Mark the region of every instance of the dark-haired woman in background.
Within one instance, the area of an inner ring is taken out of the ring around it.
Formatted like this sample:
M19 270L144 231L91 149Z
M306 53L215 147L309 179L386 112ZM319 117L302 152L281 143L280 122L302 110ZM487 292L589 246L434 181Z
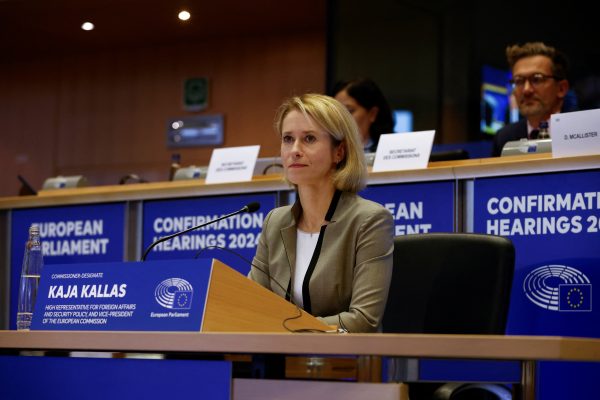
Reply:
M375 152L381 134L392 133L394 126L394 122L390 107L385 97L377 85L371 79L354 79L356 80L338 82L334 87L333 91L334 97L344 105L352 115L356 122L359 128L365 152Z

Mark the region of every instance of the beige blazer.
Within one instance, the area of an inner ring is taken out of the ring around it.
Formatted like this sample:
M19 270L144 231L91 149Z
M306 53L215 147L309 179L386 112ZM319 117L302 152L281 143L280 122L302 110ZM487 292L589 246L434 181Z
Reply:
M393 264L393 218L389 211L379 204L362 198L355 194L344 192L341 196L330 222L325 230L318 259L308 283L311 309L311 313L327 324L342 327L351 332L373 332L379 329L387 299ZM296 253L297 221L301 213L301 206L298 201L294 206L286 206L274 209L266 217L249 277L282 297L292 298L290 277L294 275Z

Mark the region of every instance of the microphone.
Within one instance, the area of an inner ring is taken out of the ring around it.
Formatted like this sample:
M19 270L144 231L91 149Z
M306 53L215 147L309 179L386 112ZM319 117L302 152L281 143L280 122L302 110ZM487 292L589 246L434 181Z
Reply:
M260 209L260 203L256 202L252 202L243 207L241 210L235 213L231 214L232 215L233 215L240 212L247 212L252 213Z
M251 213L257 211L260 207L260 203L256 202L253 202L248 204L239 210L210 221L175 233L161 238L157 240L150 244L144 252L141 258L141 261L145 261L148 254L154 247L160 243L173 238L184 234L197 229L211 224L233 216L242 213L247 212Z
M24 177L19 174L20 175L17 175L18 180L20 181L22 185L19 191L19 196L32 195L37 195L37 192Z

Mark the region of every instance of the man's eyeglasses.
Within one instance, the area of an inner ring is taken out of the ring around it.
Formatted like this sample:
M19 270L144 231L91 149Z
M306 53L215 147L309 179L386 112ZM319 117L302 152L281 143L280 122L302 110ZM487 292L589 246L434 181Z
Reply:
M559 80L560 78L556 76L551 75L547 75L539 73L536 73L529 76L516 76L509 81L513 88L523 88L528 80L533 87L537 87L545 83L549 79L554 79Z

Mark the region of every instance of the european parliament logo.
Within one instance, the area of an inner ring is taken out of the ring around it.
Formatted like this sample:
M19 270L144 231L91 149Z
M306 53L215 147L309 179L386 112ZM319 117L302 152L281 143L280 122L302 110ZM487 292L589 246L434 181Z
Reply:
M534 304L542 308L553 311L564 312L587 312L592 311L592 286L590 281L587 276L580 271L570 266L558 265L545 265L537 268L530 272L525 278L523 282L523 289L527 298Z
M193 295L193 288L189 282L180 278L169 278L159 283L155 290L155 298L158 304L167 309L190 309Z

